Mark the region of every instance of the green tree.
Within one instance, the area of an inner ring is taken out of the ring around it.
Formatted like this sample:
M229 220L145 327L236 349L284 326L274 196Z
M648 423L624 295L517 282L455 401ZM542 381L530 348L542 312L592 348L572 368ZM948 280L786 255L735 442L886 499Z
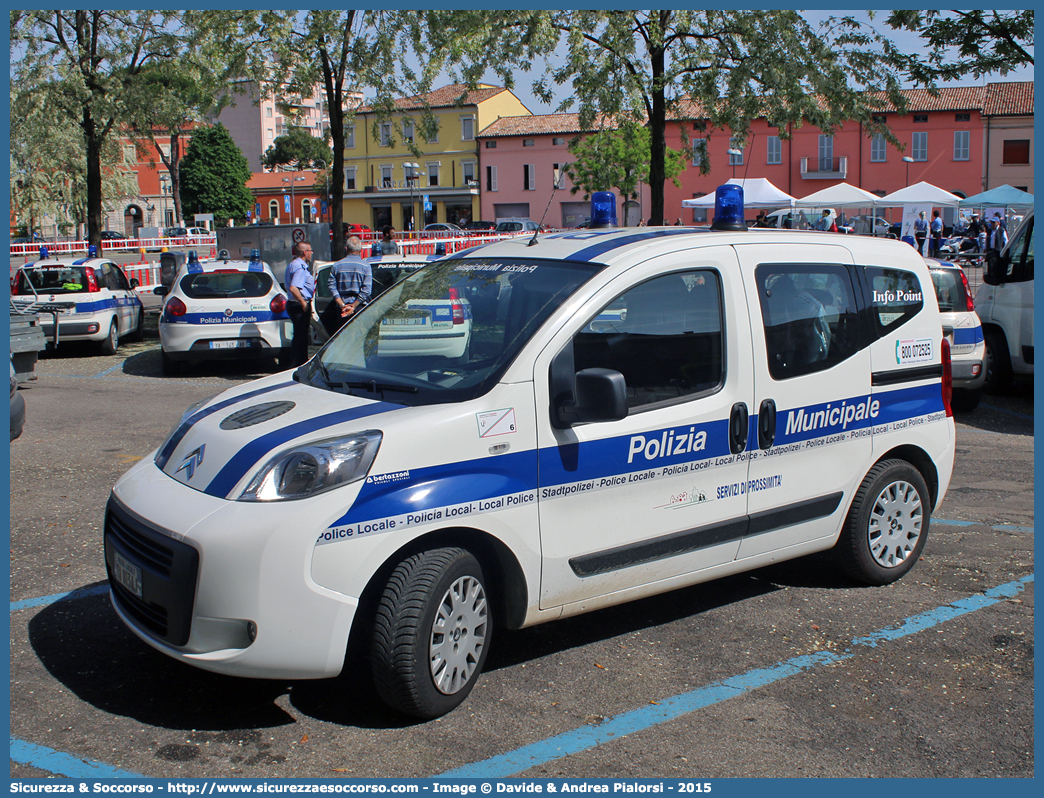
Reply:
M184 221L180 196L180 163L185 143L194 126L216 116L232 97L224 89L230 77L241 71L244 57L242 46L232 46L204 23L199 12L188 11L182 17L182 50L178 58L148 64L141 71L138 77L128 88L125 103L129 132L135 139L140 155L148 154L150 161L158 153L162 165L169 175L177 225ZM159 146L161 137L170 143L168 148Z
M994 73L1002 76L1019 67L1034 64L1034 59L1028 48L1032 48L1034 41L1034 13L1032 9L1014 10L894 10L886 20L893 29L905 29L919 33L928 46L927 59L914 64L910 75L919 83L932 85L937 81L954 80L970 74L975 78ZM950 50L956 50L958 59L951 60Z
M40 10L12 11L10 17L12 84L19 94L44 93L49 111L76 120L83 142L85 167L86 215L89 243L100 245L104 197L104 148L111 137L120 135L126 116L125 100L128 90L147 66L174 58L179 54L181 40L175 11L85 10Z
M586 200L592 192L616 187L624 198L638 199L638 184L649 180L650 132L645 126L631 122L616 130L604 130L592 135L576 137L569 145L569 150L576 158L575 162L566 164L564 168L573 183L571 193L583 192ZM681 184L676 177L686 168L686 153L667 147L665 161L665 179L673 180L676 186Z
M220 124L196 128L181 164L181 199L184 206L194 212L213 213L217 222L222 223L226 220L245 220L254 203L253 196L246 185L251 176L248 162L225 127Z
M663 219L667 153L665 134L668 117L686 97L702 110L708 128L727 128L744 141L751 121L762 116L786 138L789 125L812 124L828 132L846 120L860 121L869 132L882 132L894 142L887 129L873 121L874 111L886 102L905 109L899 77L911 60L886 40L850 19L834 19L814 28L797 11L664 10L606 10L429 12L424 16L430 48L446 50L448 60L466 63L462 73L467 80L493 70L510 86L513 71L543 57L546 70L533 86L539 95L550 100L553 85L572 84L573 94L559 109L577 103L582 127L601 116L620 124L627 119L647 121L650 137L649 179L653 220ZM565 61L551 60L560 42L565 44Z
M324 166L328 166L334 161L331 150L324 140L314 137L307 129L295 126L290 128L289 133L277 137L263 155L262 163L268 170L289 165L299 169L318 168L317 163L322 162Z
M248 47L248 66L244 75L255 79L267 96L310 96L317 85L322 88L329 117L329 140L332 150L329 185L334 255L343 251L344 152L347 132L361 93L370 92L379 119L387 118L394 108L393 97L427 90L442 56L426 46L416 12L376 10L314 10L310 11L204 12L209 27ZM402 56L411 49L423 67L414 71ZM430 112L425 125L433 124Z
M11 116L19 122L11 126L10 155L11 210L32 229L40 229L43 218L51 218L68 233L87 221L87 205L86 160L82 133L75 121L56 111L49 105L49 93L23 93L12 90ZM104 208L114 209L138 193L135 174L124 161L122 149L118 141L110 137L101 149L102 200Z

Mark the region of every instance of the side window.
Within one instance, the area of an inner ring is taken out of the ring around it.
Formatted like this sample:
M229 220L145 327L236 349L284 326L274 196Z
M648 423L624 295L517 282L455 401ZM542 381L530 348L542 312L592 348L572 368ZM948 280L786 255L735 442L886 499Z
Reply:
M904 324L921 310L924 304L924 299L920 282L916 274L902 270L877 267L866 267L865 272L870 290L870 308L876 336L883 337Z
M128 281L121 269L113 267L113 271L118 290L127 291L132 290Z
M1027 229L1021 230L1017 238L1012 243L1009 250L1008 277L1008 282L1028 281L1033 280L1034 240L1035 225L1032 219L1027 225Z
M621 371L627 384L628 406L632 409L685 398L716 388L723 380L723 330L720 277L715 271L695 270L661 276L636 286L609 303L573 339L575 370L597 367Z
M773 379L780 380L827 369L849 358L862 348L858 311L850 270L842 265L762 264L755 270L764 327L769 371Z
M118 290L118 284L116 280L112 266L108 263L102 263L96 270L99 287L105 289L114 290Z

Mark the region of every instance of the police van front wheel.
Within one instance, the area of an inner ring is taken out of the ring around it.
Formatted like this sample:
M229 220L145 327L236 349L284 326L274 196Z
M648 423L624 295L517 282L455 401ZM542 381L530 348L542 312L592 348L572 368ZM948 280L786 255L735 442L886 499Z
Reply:
M904 460L886 460L876 464L866 476L857 491L836 547L839 563L846 574L854 580L869 585L883 585L897 580L912 568L922 552L928 535L930 518L930 496L924 479L916 468Z
M443 716L463 702L476 683L487 655L492 625L492 615L481 565L470 552L459 548L439 548L415 554L399 563L387 582L376 613L371 648L371 663L378 693L387 704L403 713L427 719Z

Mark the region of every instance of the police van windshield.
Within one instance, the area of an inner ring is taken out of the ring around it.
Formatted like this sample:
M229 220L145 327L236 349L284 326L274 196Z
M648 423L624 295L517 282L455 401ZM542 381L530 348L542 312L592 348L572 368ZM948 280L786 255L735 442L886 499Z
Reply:
M262 297L268 294L272 286L272 277L265 272L232 270L220 271L213 272L191 273L183 277L180 283L181 290L188 297L194 299L213 298Z
M57 294L81 293L88 291L88 283L87 267L83 266L62 265L24 269L19 272L16 293L21 294L32 294L34 288L38 293Z
M400 282L374 300L335 335L306 369L305 379L317 387L409 405L443 403L474 398L488 391L541 324L601 267L593 264L523 259L471 258L436 261Z

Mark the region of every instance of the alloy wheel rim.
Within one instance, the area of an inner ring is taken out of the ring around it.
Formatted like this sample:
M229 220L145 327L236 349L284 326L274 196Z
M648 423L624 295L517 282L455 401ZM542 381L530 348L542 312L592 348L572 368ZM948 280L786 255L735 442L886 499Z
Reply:
M443 694L452 695L464 688L477 670L485 644L488 620L488 610L486 596L481 582L473 576L464 576L455 580L441 599L432 624L429 648L430 670L435 687Z

